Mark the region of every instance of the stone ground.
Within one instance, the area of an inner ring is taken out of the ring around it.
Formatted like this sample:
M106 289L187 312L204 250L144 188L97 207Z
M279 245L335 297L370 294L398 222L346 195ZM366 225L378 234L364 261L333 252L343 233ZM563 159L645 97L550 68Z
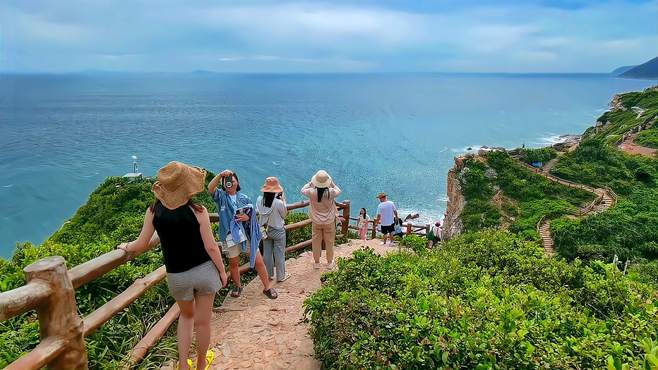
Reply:
M322 268L315 271L311 252L307 251L295 258L286 261L287 271L293 275L284 282L274 285L280 297L275 300L267 299L262 293L263 286L257 277L244 287L241 298L227 297L220 308L215 309L212 322L211 347L217 354L211 369L320 369L320 364L314 357L313 343L308 333L309 326L303 322L303 302L309 295L320 287L320 275L327 271L323 253ZM335 249L335 257L348 257L363 244L359 241L354 240ZM383 254L398 249L379 245L380 240L370 240L366 244L377 252Z

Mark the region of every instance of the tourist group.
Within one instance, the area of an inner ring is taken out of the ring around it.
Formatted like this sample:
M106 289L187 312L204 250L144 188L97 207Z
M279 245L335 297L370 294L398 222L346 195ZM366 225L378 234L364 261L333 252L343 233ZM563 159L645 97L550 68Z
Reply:
M197 369L207 369L214 358L214 353L208 350L210 339L210 322L214 297L217 291L228 286L228 276L225 270L222 254L229 260L229 271L233 284L230 297L240 297L242 290L239 267L241 255L248 255L250 268L255 269L263 285L263 293L267 298L276 299L278 295L272 284L275 277L278 282L285 281L291 275L286 272L285 263L286 232L284 227L287 207L284 189L276 177L267 177L261 189L262 193L254 203L241 189L238 173L225 169L209 182L207 189L216 203L219 217L217 235L219 243L215 239L207 209L192 200L193 196L205 190L206 171L174 160L160 169L152 189L156 200L146 211L142 231L136 240L119 246L128 253L138 254L147 249L155 231L159 237L166 270L169 290L180 308L177 332L180 369L188 369L195 363L188 359L194 329L196 333ZM334 247L337 220L339 216L335 200L342 191L326 171L320 169L300 191L309 201L312 230L312 250L315 270L322 268L320 261L323 245L326 252L326 270L335 268ZM384 238L381 244L391 244L395 233L401 234L401 221L394 203L390 201L384 192L376 196L380 201L375 219L371 221L365 209L361 209L358 221L359 235L365 241L369 224L380 225Z

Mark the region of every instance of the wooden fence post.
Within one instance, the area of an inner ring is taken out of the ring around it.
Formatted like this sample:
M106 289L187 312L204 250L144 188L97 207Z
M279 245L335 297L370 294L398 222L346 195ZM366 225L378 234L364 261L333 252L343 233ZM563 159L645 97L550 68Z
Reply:
M350 217L350 200L346 200L342 203L344 204L342 217L343 217L342 226L342 231L341 229L342 234L346 237L348 236Z
M68 274L64 258L60 256L52 256L40 260L26 267L24 271L28 283L34 281L46 282L51 286L52 294L37 308L37 312L40 326L40 333L41 341L56 338L65 340L67 344L61 354L51 361L49 368L56 370L88 370L88 362L83 335L83 322L77 312L74 288Z
M377 235L377 230L376 219L374 219L371 221L372 227L372 232L371 239L376 239Z
M406 235L411 235L412 233L412 225L411 223L407 223L406 228Z
M429 234L431 225L430 224L426 224L425 229L425 236L427 237Z

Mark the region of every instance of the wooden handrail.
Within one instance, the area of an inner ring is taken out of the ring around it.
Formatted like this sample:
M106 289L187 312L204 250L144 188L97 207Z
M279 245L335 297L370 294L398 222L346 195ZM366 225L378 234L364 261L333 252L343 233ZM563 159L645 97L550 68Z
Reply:
M53 292L50 285L42 281L32 282L15 289L0 293L0 321L4 321L28 311L34 309L47 297Z
M46 366L55 358L62 353L65 348L66 340L61 338L49 337L42 341L31 351L18 359L3 369L6 370L35 370L40 369Z
M147 290L161 281L166 277L166 271L164 266L161 267L150 273L144 277L136 280L131 286L121 293L84 318L83 336L88 336L105 323L111 319L114 315L122 310L137 299Z
M89 282L94 280L117 267L125 263L134 259L143 253L151 249L159 244L159 237L155 232L150 241L147 249L138 254L134 253L126 253L124 250L116 249L86 262L71 268L68 273L74 288L76 289Z
M166 271L164 266L137 280L128 288L81 320L77 314L74 290L100 277L119 266L136 258L138 254L126 252L120 249L116 249L74 267L67 271L63 258L55 256L45 258L27 266L24 270L28 278L28 284L0 294L0 321L4 321L33 309L37 309L41 327L42 340L35 348L6 367L11 370L37 369L48 366L54 369L87 369L86 351L82 338L91 334L115 315L141 296L149 289L163 280L166 276ZM142 359L148 350L164 333L181 311L175 304L158 323L139 343L129 355L132 363L137 363ZM337 209L343 210L343 219L342 231L346 234L349 227L350 211L350 201L336 202ZM309 219L285 225L285 230L290 231L306 227L313 222ZM286 252L292 252L306 248L313 243L310 239L286 248ZM286 205L288 210L300 209L309 206L308 200ZM149 243L147 251L160 244L156 233ZM249 270L249 263L240 266L241 274ZM209 215L213 223L218 221L218 214L214 213ZM75 330L61 331L72 326Z

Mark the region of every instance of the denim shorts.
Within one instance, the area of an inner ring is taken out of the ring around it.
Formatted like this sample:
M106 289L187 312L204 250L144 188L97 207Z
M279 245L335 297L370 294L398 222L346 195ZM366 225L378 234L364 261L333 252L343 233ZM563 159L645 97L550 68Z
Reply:
M186 271L178 273L168 273L167 277L170 294L178 301L191 301L197 295L206 295L215 294L221 287L221 282L218 270L212 261L208 261Z

